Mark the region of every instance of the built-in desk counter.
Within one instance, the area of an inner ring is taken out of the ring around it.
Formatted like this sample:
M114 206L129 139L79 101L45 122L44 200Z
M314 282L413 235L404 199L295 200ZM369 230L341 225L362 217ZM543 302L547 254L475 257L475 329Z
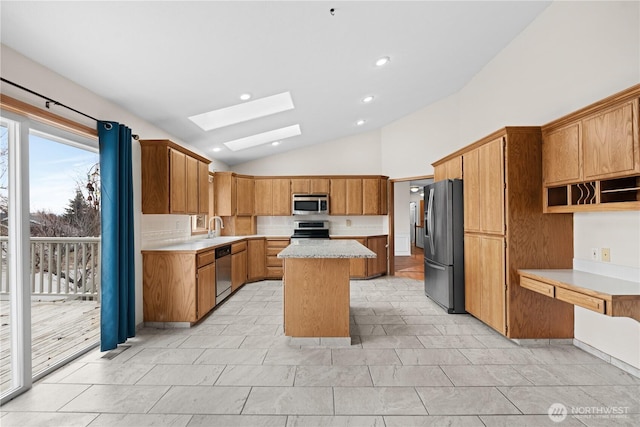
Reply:
M330 339L344 341L347 346L350 342L349 320L350 290L349 279L351 258L376 258L375 253L354 240L326 240L322 239L308 240L295 239L277 255L284 260L284 331L286 336Z
M568 269L531 270L527 269L518 270L520 277L520 286L535 292L609 316L624 317L630 317L640 322L640 283L629 281Z

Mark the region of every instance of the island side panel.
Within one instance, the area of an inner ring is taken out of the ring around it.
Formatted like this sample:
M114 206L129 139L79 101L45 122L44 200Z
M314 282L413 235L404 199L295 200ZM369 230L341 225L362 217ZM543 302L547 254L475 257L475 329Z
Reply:
M348 258L285 258L284 263L284 321L285 335L293 337L349 337L349 312L350 298L349 275L350 262Z

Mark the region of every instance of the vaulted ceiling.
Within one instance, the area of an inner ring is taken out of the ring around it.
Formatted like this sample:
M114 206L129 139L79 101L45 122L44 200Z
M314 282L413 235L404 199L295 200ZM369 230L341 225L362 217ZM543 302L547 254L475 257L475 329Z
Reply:
M377 129L460 90L470 79L548 6L550 2L495 1L424 1L246 2L242 1L40 2L1 1L1 43L115 103L218 160L233 165L277 153ZM293 108L207 131L201 128L188 117L289 92ZM264 144L234 152L223 143L296 125L302 134L282 139L275 147L267 137ZM375 63L382 56L391 60L379 68ZM240 94L251 94L250 101L241 101ZM366 96L373 96L372 102L362 102ZM149 139L158 135L140 135Z

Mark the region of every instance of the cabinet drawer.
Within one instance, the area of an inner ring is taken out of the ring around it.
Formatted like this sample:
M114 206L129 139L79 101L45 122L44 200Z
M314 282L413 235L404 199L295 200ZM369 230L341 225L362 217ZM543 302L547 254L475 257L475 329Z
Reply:
M288 239L286 240L271 240L267 239L267 248L279 248L281 249L286 247L290 244Z
M283 263L283 260L278 258L274 256L267 256L267 266L270 267L282 267Z
M266 253L268 258L271 257L277 257L277 255L285 248L279 247L276 248L268 247Z
M215 261L215 251L207 251L209 252L205 252L197 254L197 267L199 268L203 266L207 265Z
M525 277L520 277L520 286L530 290L544 295L553 298L554 296L554 286L549 284Z
M267 266L267 277L270 278L282 278L283 276L283 269L280 265L280 267L271 266Z
M562 288L558 287L556 290L556 299L580 306L584 308L604 314L605 312L605 304L604 300L569 290Z
M232 246L232 254L235 254L242 251L247 250L247 242L245 241L241 242L233 243Z

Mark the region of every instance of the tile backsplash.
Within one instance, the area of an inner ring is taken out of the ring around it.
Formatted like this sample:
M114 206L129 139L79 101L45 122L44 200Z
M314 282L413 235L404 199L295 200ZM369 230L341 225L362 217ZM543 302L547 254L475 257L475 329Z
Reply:
M191 228L190 223L191 217L188 215L157 215L143 214L141 221L141 231L142 249L149 249L154 247L183 241L191 238Z
M257 234L261 235L274 236L282 235L289 236L293 233L294 225L294 221L299 220L329 220L330 235L363 235L384 234L388 233L388 216L328 216L306 215L304 216L261 216L257 217Z

